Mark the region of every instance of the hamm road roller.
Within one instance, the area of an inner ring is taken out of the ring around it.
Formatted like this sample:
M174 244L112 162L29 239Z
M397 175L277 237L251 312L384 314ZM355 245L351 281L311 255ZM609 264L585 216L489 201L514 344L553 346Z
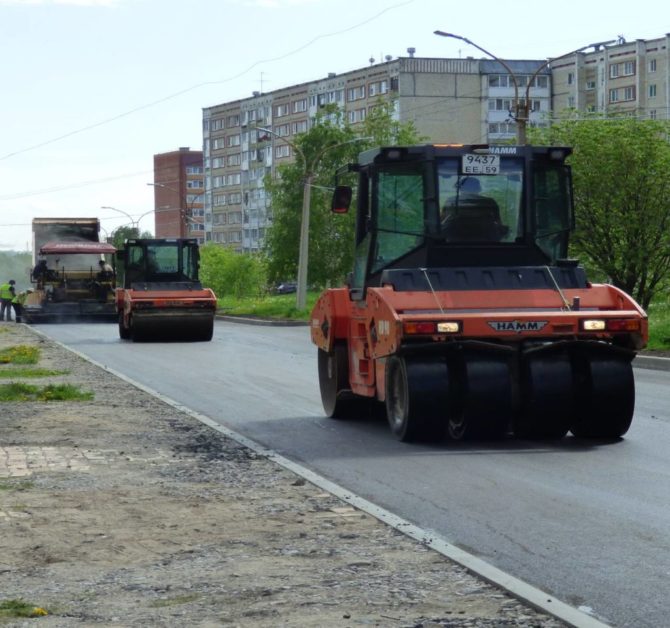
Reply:
M136 341L154 340L190 341L208 341L212 339L217 300L213 290L203 287L198 279L199 261L199 251L197 239L192 238L175 239L129 239L117 256L117 269L123 277L122 284L116 291L116 305L120 338Z
M632 359L648 340L648 319L642 308L628 295L612 285L591 283L577 261L568 258L568 238L574 224L571 173L565 162L571 151L568 147L428 145L367 150L346 171L357 173L355 252L354 268L345 287L325 290L311 313L311 338L318 348L318 375L324 409L328 416L341 419L363 415L383 403L392 433L402 441L454 439L493 439L511 434L528 439L560 439L569 432L578 437L612 439L624 435L632 421L635 398ZM338 184L333 197L333 212L347 211L354 190Z

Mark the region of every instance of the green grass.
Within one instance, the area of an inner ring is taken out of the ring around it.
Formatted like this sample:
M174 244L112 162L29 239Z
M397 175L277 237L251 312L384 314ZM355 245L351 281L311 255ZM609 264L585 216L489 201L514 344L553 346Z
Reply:
M198 600L201 596L197 594L185 594L169 598L154 601L150 603L150 607L156 608L160 608L176 606L186 604Z
M25 345L15 345L17 346L10 347L0 350L0 364L35 364L38 362L40 355L40 351L37 347Z
M35 483L28 481L19 481L17 482L9 480L11 481L0 481L0 491L22 491L32 489Z
M276 295L270 295L259 297L244 297L237 299L233 297L225 297L219 300L219 311L223 314L273 319L294 320L309 320L309 314L321 292L308 292L306 300L306 308L299 311L296 307L296 294Z
M0 379L21 378L38 378L70 374L68 370L55 370L39 368L9 368L7 369L0 369Z
M649 334L650 336L649 343L647 348L651 350L670 350L670 300L664 301L657 301L651 304L648 309L649 321Z
M84 401L93 399L93 393L80 391L78 387L70 384L38 386L15 382L0 385L0 401L8 402L27 401Z
M48 615L48 611L42 608L26 602L21 599L12 599L10 600L0 601L0 618L14 618L18 617L27 618L38 617Z

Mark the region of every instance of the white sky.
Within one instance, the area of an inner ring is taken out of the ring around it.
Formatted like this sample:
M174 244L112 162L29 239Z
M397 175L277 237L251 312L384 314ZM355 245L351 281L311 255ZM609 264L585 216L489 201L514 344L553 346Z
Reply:
M561 3L489 0L461 1L441 0L0 0L0 249L27 250L31 245L30 222L36 216L98 216L107 232L130 221L122 212L136 219L153 207L153 155L186 146L201 150L201 108L252 95L257 90L269 91L366 66L370 57L407 56L407 47L415 47L417 57L482 56L461 42L432 35L435 29L461 34L500 57L514 59L541 59L560 55L588 44L624 36L627 40L657 38L670 31L670 10L666 0L649 0L638 6L619 0L565 1ZM151 212L140 221L143 229L153 229ZM100 206L113 206L122 211L103 210Z

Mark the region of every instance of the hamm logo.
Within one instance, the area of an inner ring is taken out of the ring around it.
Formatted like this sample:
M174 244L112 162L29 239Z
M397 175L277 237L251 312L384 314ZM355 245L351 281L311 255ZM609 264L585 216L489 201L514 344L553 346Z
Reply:
M494 331L503 332L513 332L517 333L526 332L533 332L542 330L546 325L548 321L520 321L517 320L513 321L502 321L488 322L488 324Z

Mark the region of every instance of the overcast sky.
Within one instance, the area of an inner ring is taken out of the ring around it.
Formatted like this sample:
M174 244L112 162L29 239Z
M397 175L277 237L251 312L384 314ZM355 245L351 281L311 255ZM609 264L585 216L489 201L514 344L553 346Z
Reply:
M436 28L465 36L500 57L514 59L541 59L560 55L587 44L623 36L628 40L660 37L670 30L670 12L666 0L648 0L638 6L618 0L546 2L477 0L466 2L437 0L0 0L0 249L27 250L31 245L30 223L34 216L98 216L107 232L149 212L140 222L143 229L152 229L153 188L145 184L153 180L153 155L186 146L201 150L201 108L327 76L329 72L341 73L368 65L371 58L407 56L407 47L414 47L418 57L481 56L477 50L457 41L434 36ZM121 211L103 210L100 206L112 206Z

